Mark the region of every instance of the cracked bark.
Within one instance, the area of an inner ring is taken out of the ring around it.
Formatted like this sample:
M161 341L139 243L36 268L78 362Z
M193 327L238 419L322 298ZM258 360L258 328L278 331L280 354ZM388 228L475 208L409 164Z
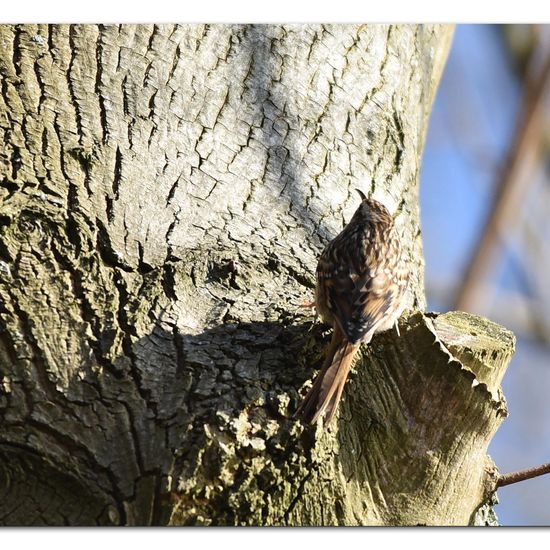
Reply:
M216 524L220 525L461 524L483 521L476 512L494 493L494 469L485 452L506 410L498 386L513 349L513 336L486 320L458 314L424 315L423 263L417 198L419 162L431 105L453 31L445 26L327 25L21 25L0 25L0 201L0 523L8 525L50 524ZM409 315L401 321L401 339L391 332L378 336L363 354L348 385L338 420L324 434L290 419L320 359L327 336L312 319L294 310L313 293L315 262L322 248L349 219L358 201L354 186L372 193L393 211L414 269Z

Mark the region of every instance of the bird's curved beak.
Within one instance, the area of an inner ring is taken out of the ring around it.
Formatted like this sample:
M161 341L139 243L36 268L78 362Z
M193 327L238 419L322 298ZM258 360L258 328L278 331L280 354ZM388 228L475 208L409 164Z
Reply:
M362 200L367 200L367 198L363 192L359 189L356 188L357 193L360 195Z

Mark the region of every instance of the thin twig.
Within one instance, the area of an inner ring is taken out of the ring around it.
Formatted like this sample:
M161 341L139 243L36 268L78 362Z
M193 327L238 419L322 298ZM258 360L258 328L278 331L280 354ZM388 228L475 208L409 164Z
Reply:
M501 475L497 482L497 487L501 487L519 482L536 477L546 474L550 473L550 463L546 463L540 466L528 469Z

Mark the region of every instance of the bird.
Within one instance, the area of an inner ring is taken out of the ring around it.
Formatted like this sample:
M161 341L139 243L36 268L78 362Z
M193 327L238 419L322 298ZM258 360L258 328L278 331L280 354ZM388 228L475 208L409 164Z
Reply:
M322 320L333 328L332 338L326 353L325 361L311 388L303 399L294 416L299 417L306 424L314 424L323 417L323 426L328 426L335 415L355 355L361 344L368 344L375 333L387 330L395 326L399 336L397 321L405 307L409 278L409 267L391 215L383 204L372 198L367 198L361 190L356 189L362 200L349 223L326 247L319 258L316 273L315 301L309 304L315 307Z

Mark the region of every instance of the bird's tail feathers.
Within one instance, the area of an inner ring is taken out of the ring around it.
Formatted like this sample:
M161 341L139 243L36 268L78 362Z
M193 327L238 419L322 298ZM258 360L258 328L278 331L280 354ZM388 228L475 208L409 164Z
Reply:
M360 344L352 344L345 339L341 339L332 357L328 356L325 365L317 376L311 388L297 410L296 416L301 416L304 422L313 424L321 417L325 417L324 426L328 425L334 416L343 393L343 389L349 373L355 353Z

